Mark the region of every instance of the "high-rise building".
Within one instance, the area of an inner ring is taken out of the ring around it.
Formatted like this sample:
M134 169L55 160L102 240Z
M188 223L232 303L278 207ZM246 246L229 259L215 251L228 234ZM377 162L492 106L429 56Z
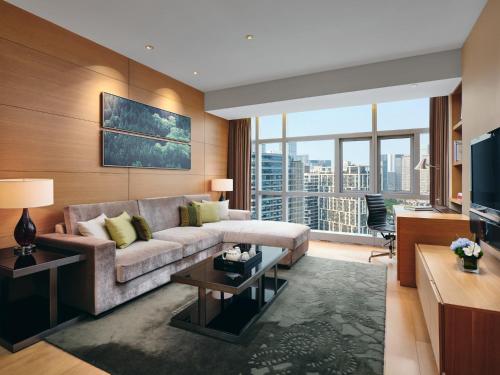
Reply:
M261 195L261 202L260 206L261 212L261 219L271 221L282 221L282 208L283 210L282 198L279 196L265 195Z
M262 146L262 152L260 156L261 172L260 179L261 189L264 191L281 191L283 179L282 176L282 157L281 153L277 153L263 152L267 150L264 143ZM282 199L280 196L264 195L261 198L261 202L260 207L262 220L278 221L282 220ZM257 190L255 178L256 172L256 157L254 152L251 156L252 176L252 187L254 192ZM252 218L257 218L256 211L256 197L253 193L251 199Z
M288 158L288 191L304 191L304 179L305 171L304 162L299 159L294 159L291 157Z
M305 219L306 219L305 208L305 197L289 197L288 200L288 221L296 223L306 224Z
M366 191L370 189L370 177L369 166L363 165L359 165L346 161L343 166L343 173L342 178L343 186L343 191Z
M304 163L302 158L300 157L289 155L288 160L288 191L304 191ZM288 199L288 221L296 223L304 223L305 213L305 201L304 197L292 197Z
M366 222L368 214L364 198L358 197L319 197L319 212L318 225L320 230L346 233L367 234L368 232L368 228Z
M411 166L410 164L411 160L409 155L399 154L383 154L381 157L381 163L380 167L381 171L380 177L381 179L380 183L382 191L411 191Z
M261 190L266 191L281 191L283 187L282 185L283 181L282 166L282 153L265 153L263 147L263 152L261 153L260 164L260 180Z
M407 192L411 191L411 160L410 155L403 155L402 159L401 168L401 190L403 191L407 191Z
M382 156L381 154L381 161L380 169L381 167L380 177L381 181L380 182L381 191L387 191L388 189L388 161L387 154L383 154Z
M287 202L288 206L288 222L304 223L314 229L348 233L367 233L366 220L367 213L364 199L356 197L328 197L308 196L307 193L334 192L335 180L334 171L330 160L311 160L305 155L297 155L290 142L288 151L296 154L288 154L288 191L304 192L304 196L289 197ZM282 153L265 152L267 147L262 147L262 152L260 156L261 169L261 181L262 191L281 191L283 181L282 174ZM344 164L343 177L343 190L350 191L369 190L369 166L358 165L348 162ZM261 220L282 220L283 202L281 196L267 195L263 194L260 198ZM255 170L255 156L252 154L252 166ZM255 207L255 196L253 198L253 207Z

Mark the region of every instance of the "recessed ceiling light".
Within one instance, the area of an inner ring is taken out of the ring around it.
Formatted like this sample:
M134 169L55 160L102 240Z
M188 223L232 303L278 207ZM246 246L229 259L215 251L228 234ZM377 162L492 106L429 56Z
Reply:
M193 75L198 75L198 73L199 72L195 71L194 70Z
M154 48L154 46L152 45L147 44L149 45L145 45L145 49L148 50L153 50Z
M410 87L415 88L419 86L417 85L419 84L415 83L410 85L412 86Z
M251 34L248 34L244 37L248 40L252 40L256 37L255 36Z

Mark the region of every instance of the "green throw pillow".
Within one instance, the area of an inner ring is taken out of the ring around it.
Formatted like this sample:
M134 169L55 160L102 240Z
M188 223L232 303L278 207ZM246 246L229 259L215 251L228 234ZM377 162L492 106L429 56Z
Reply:
M192 205L193 206L180 206L181 226L196 226L198 227L202 225L201 214L201 212L200 207Z
M202 223L205 223L216 222L220 221L219 212L219 208L217 202L200 203L200 202L193 201L191 204L194 206L196 206L200 207L201 219Z
M137 240L137 235L134 227L131 222L131 218L126 211L117 217L113 218L105 218L105 225L110 235L112 240L115 241L118 248L122 249L128 246L136 240Z
M149 225L144 217L140 216L132 216L132 224L137 234L137 237L141 240L147 241L151 239L152 239L152 232Z

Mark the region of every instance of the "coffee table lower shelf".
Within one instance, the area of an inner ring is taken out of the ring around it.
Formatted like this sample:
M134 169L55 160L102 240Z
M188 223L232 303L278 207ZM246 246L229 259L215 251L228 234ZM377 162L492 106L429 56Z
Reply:
M263 292L262 300L259 297L259 289L257 284L248 288L241 294L232 296L230 299L222 300L213 298L210 290L207 295L203 288L199 299L188 306L173 317L170 322L171 326L195 332L230 342L240 342L245 333L259 318L288 284L287 280L283 279L266 276L262 278ZM201 316L205 309L205 317L206 325L200 324Z

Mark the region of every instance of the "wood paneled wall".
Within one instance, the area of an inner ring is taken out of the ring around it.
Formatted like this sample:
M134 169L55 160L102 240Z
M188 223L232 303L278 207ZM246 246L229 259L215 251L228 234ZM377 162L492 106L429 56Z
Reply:
M54 224L63 220L62 210L65 205L172 195L208 192L210 179L226 177L228 121L204 112L204 94L193 88L7 3L0 1L0 178L53 178L55 185L55 202L53 206L30 210L39 232L52 231ZM192 121L192 169L187 171L116 168L101 167L100 94L104 91L191 117ZM12 231L20 216L20 210L0 210L0 247L13 245Z
M500 0L489 0L473 28L462 50L462 75L463 79L462 90L462 115L463 119L462 132L463 137L462 176L463 202L463 212L467 214L470 204L470 141L479 136L500 126L500 24L499 20L500 12Z

